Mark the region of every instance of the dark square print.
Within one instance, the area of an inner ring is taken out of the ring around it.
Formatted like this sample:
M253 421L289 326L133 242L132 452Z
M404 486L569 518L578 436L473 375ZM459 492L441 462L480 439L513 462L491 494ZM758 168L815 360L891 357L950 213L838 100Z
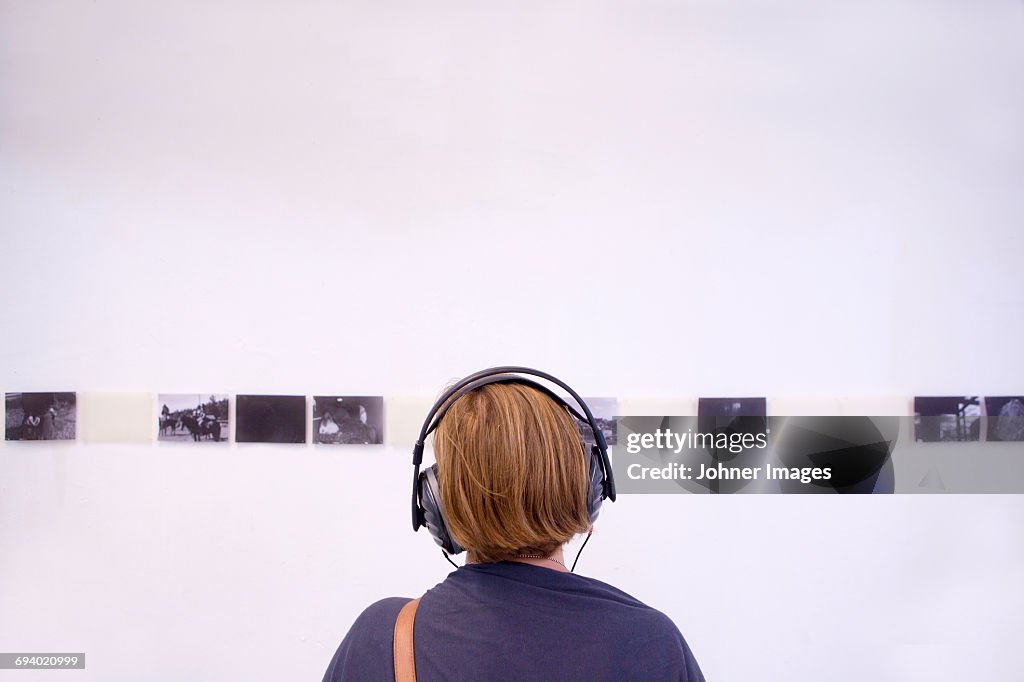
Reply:
M703 434L714 434L716 441L720 440L720 435L724 434L730 442L737 440L737 435L745 438L748 434L756 438L768 434L767 411L767 402L765 397L746 397L740 398L727 397L723 398L698 398L697 431ZM739 453L715 445L707 448L711 458L709 464L724 462L734 465L749 465L753 463L750 457L756 457L759 450L753 447ZM743 482L715 479L706 482L709 491L714 494L735 492L743 487Z
M766 398L762 397L753 398L698 398L698 417L713 417L720 418L743 417L766 417Z
M698 398L698 429L701 433L752 434L767 434L767 402L765 397L749 397L745 398Z
M306 396L254 395L239 395L236 399L236 443L306 443Z

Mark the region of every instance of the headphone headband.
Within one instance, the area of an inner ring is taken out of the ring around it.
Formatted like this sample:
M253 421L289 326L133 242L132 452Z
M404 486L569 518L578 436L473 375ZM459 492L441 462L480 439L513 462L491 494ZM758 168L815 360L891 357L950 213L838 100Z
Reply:
M566 402L563 398L544 385L527 378L510 374L505 375L500 374L481 378L464 385L446 398L440 408L435 403L436 415L423 434L423 439L435 430L449 409L464 395L485 385L501 383L516 383L530 386L542 392L559 404L563 406L576 418L582 421L589 421L587 417L583 415Z
M570 386L553 376L542 371L520 366L500 366L479 371L464 378L448 389L437 399L425 418L413 451L414 470L412 504L412 519L414 531L424 524L422 507L419 492L420 467L426 439L436 428L451 406L464 395L483 386L494 383L519 383L536 388L565 408L576 418L587 423L594 436L595 442L593 455L597 455L599 465L603 475L602 497L615 501L616 495L613 476L607 453L607 444L602 431L597 425L589 406ZM578 412L560 396L550 389L526 376L533 376L549 381L567 392L582 410Z

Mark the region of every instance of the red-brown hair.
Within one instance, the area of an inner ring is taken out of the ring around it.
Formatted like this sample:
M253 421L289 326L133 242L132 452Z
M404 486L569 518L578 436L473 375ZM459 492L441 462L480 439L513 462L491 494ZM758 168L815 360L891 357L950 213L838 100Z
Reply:
M434 433L434 447L441 501L450 535L479 561L490 562L509 558L521 553L549 555L575 535L589 529L587 506L589 475L584 447L574 420L567 410L542 392L530 386L514 383L489 383L462 396L453 403Z

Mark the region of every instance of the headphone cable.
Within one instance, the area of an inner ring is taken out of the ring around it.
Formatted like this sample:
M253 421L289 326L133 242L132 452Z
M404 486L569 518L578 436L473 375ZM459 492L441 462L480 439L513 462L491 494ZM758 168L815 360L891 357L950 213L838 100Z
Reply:
M574 573L576 565L583 550L590 538L593 532L593 526L588 530L587 538L586 538L578 551L571 568L570 571Z
M593 533L593 526L589 530L586 538L578 551L571 568L570 567L570 572L574 572L578 561L582 552ZM446 551L442 549L441 552L445 559L454 567L458 569L459 567L451 558Z

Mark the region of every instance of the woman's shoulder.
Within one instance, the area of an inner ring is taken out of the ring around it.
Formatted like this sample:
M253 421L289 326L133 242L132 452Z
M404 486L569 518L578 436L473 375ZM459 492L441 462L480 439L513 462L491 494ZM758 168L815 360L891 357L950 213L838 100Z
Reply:
M375 621L381 618L389 615L396 616L403 606L411 600L411 598L405 597L386 597L372 603L363 610L357 618L357 623L363 620L368 621Z
M635 669L643 668L648 671L648 679L678 679L690 682L703 682L704 678L687 641L673 619L664 612L645 603L623 590L593 578L587 578L590 587L605 605L603 609L604 633L613 635L609 640L623 645L633 658Z
M365 608L355 620L338 648L325 673L324 682L342 682L350 680L384 679L392 665L392 638L395 621L401 609L411 598L390 597L376 601Z
M681 638L681 634L675 623L668 615L615 586L593 578L586 578L590 592L598 598L606 602L615 613L617 618L624 622L632 621L644 624L649 630L670 639Z
M367 636L375 637L382 633L386 633L390 636L393 631L395 622L400 611L412 598L400 597L387 597L374 602L365 608L356 619L351 628L350 634L354 633L358 636Z

